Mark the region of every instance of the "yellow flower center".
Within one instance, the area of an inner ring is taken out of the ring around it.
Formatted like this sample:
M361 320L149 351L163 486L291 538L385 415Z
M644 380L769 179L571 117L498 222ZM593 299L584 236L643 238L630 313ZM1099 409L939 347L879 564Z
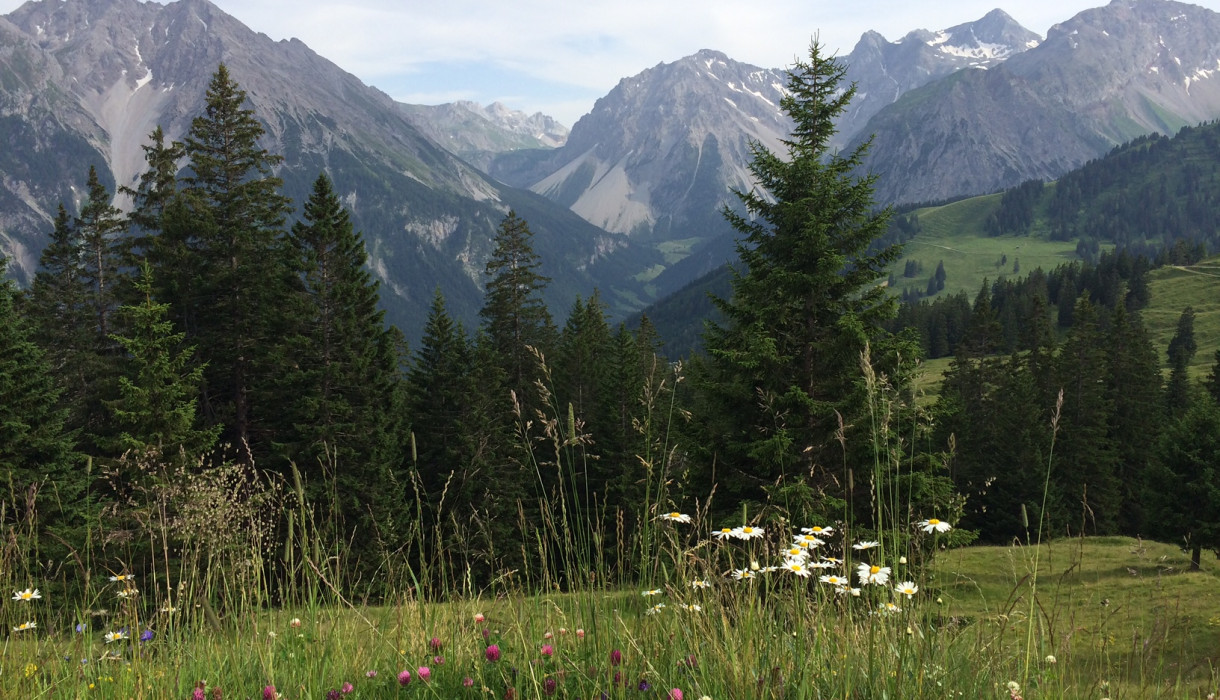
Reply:
M879 573L881 567L874 565L870 567L870 574L876 575L875 574Z
M936 525L940 524L940 520L933 518L928 520L929 525Z
M676 512L671 512L670 515L671 518L676 519L680 517L680 513Z

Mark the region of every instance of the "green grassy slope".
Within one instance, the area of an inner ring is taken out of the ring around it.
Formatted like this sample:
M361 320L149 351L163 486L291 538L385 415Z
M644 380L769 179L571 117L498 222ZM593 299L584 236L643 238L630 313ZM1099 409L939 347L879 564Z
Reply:
M1180 692L1212 690L1212 669L1220 658L1220 592L1217 561L1205 556L1202 571L1189 572L1189 558L1177 546L1117 537L1056 540L1038 547L972 547L944 552L935 559L933 585L950 621L979 627L981 638L994 639L987 631L999 631L1009 654L1026 640L1026 621L1034 616L1043 645L1030 661L1045 671L1047 654L1056 657L1056 667L1069 676L1073 687L1098 691L1081 697L1152 697L1136 689L1174 680L1182 684L1162 697L1183 697ZM1037 580L1032 578L1037 556ZM1103 681L1113 686L1104 693Z

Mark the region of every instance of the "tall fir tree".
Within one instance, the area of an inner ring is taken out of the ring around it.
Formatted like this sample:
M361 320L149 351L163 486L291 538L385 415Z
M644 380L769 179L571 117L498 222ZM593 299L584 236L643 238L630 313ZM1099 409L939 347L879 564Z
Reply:
M549 353L554 346L557 334L550 314L542 298L542 292L551 279L540 274L541 260L532 247L532 234L526 221L510 211L501 222L495 235L495 248L485 267L485 275L488 279L484 294L484 305L480 312L488 338L499 359L508 390L514 391L526 407L539 408L534 384L541 376L538 360L533 352Z
M74 440L66 428L67 412L60 404L60 390L41 350L32 340L26 321L15 309L16 290L5 277L6 260L0 256L0 474L13 498L8 503L7 523L37 523L35 528L15 527L9 531L21 540L14 543L25 558L20 565L31 567L49 563L52 568L66 563L70 543L83 542L82 525L87 522L86 495L90 478L83 458L74 451ZM25 576L42 578L42 571L21 571Z
M293 399L285 403L277 440L305 477L308 494L317 505L330 504L333 522L347 522L341 539L372 545L379 535L385 543L396 540L394 523L402 516L402 492L392 487L402 458L401 432L396 424L401 411L396 405L400 378L397 363L397 331L385 327L383 311L379 309L378 284L365 267L367 255L361 234L356 232L327 175L316 178L312 194L304 206L303 219L293 226L288 240L302 277L295 307L288 315L294 323L286 348L291 361L279 374L280 393Z
M1194 336L1194 322L1195 314L1193 307L1187 306L1180 314L1174 336L1171 338L1167 351L1170 374L1166 388L1165 401L1168 417L1175 418L1182 415L1189 406L1191 393L1188 367L1197 351L1197 342Z
M197 412L197 400L204 367L195 360L193 347L184 345L185 333L175 330L168 318L168 305L155 300L151 265L145 261L132 289L144 296L139 303L122 306L118 313L126 317L125 332L113 337L126 353L125 370L119 380L119 398L108 402L120 431L112 448L120 452L131 451L160 463L186 465L193 464L208 454L215 446L220 426L200 427Z
M1107 352L1106 393L1112 412L1109 424L1109 438L1115 449L1117 475L1122 486L1122 505L1119 511L1118 526L1121 533L1133 536L1141 533L1146 520L1145 509L1144 477L1155 458L1155 442L1148 437L1161 433L1161 412L1148 409L1157 405L1162 394L1160 368L1155 350L1138 314L1128 312L1124 304L1118 304L1114 311L1110 330L1105 339Z
M1151 536L1181 543L1191 554L1191 570L1200 569L1201 551L1205 548L1220 553L1220 407L1207 395L1200 393L1180 416L1167 421L1157 441L1159 459L1146 480L1150 514L1149 523Z
M1081 296L1073 311L1073 324L1056 359L1056 376L1064 398L1054 456L1055 466L1052 477L1063 500L1063 509L1053 521L1059 532L1102 534L1112 534L1117 531L1123 494L1116 463L1117 457L1110 428L1114 407L1107 390L1107 352L1098 311L1085 293Z
M247 448L269 455L270 425L275 416L272 378L284 362L282 341L288 329L284 309L289 308L297 274L282 230L290 203L279 191L281 181L272 170L282 159L258 145L265 129L246 105L246 96L221 63L208 86L204 113L193 120L183 146L189 165L183 184L184 202L166 215L167 236L190 251L192 259L176 261L181 267L170 272L190 277L170 283L173 289L190 295L166 300L183 309L188 334L208 363L203 396L205 414L226 427L224 436L245 459L254 458Z
M873 177L857 175L868 143L849 153L830 151L835 120L847 107L856 91L843 83L846 67L813 43L808 61L798 61L791 70L781 108L794 122L794 133L783 142L786 154L773 153L755 142L750 169L759 187L738 194L744 213L725 208L725 216L741 235L736 248L742 265L734 271L732 297L715 301L725 321L709 325L703 337L709 358L699 380L703 405L695 447L707 446L702 459L721 469L720 494L733 500L762 498L764 488L782 481L795 485L805 482L822 494L840 479L821 470L825 465L843 463L833 452L840 415L851 424L863 406L861 355L867 345L883 367L890 362L892 345L880 325L895 314L897 304L877 282L900 251L896 246L872 246L886 231L890 211L874 208Z
M163 129L159 125L149 134L150 144L142 146L147 167L134 188L122 185L119 192L131 198L131 212L129 216L129 231L125 251L127 264L133 268L139 264L135 261L147 258L153 253L156 237L163 229L163 217L167 208L177 194L179 163L185 155L185 148L180 142L171 142L167 146Z

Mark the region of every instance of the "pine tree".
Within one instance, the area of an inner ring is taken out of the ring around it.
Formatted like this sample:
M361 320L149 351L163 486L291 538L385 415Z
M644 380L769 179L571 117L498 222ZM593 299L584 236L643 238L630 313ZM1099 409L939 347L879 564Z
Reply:
M1064 500L1064 509L1054 521L1057 526L1075 532L1087 531L1096 534L1112 534L1117 530L1123 493L1117 470L1115 446L1109 429L1114 408L1107 391L1107 349L1101 332L1097 309L1083 294L1073 311L1073 324L1055 362L1057 382L1065 394L1054 458L1057 467L1052 476Z
M247 446L266 445L270 438L262 422L273 419L272 398L268 394L271 378L285 360L280 356L288 319L281 313L288 306L295 273L282 228L290 205L279 192L281 181L271 170L282 160L257 145L264 131L252 110L245 107L246 96L221 63L208 87L204 114L195 118L183 145L190 164L183 188L185 199L172 214L172 237L194 255L173 273L190 277L173 281L171 287L190 296L166 300L183 309L187 330L208 363L205 373L204 411L227 428L226 436L248 460Z
M1191 554L1191 570L1199 570L1202 549L1206 548L1220 553L1220 407L1207 396L1201 394L1182 415L1168 421L1158 440L1159 464L1148 476L1147 483L1150 506L1150 534L1168 540L1183 542Z
M121 211L111 204L111 196L99 179L95 168L90 166L87 183L88 195L80 214L74 222L83 249L82 262L82 280L87 286L87 302L91 309L97 352L106 354L111 343L110 334L113 330L111 317L118 305L119 272L121 265L122 236L127 226Z
M1215 401L1220 405L1220 349L1216 349L1213 364L1205 382L1205 386L1208 392Z
M286 452L306 478L307 492L316 505L335 498L333 516L348 519L348 529L357 531L357 541L372 545L374 532L388 536L403 496L390 487L402 458L402 444L396 426L399 375L396 352L396 332L385 328L383 311L379 310L378 284L365 268L367 257L362 236L356 231L325 174L316 179L311 197L304 206L303 220L293 226L288 240L302 274L295 307L286 314L296 325L287 343L292 362L277 380L284 396L292 396L277 434ZM351 532L343 532L345 540L351 539Z
M134 290L144 296L141 303L120 307L120 314L127 317L126 332L113 337L127 353L126 370L119 380L120 397L108 403L121 431L112 448L119 452L133 451L139 456L149 456L158 462L192 464L212 450L219 434L219 426L200 428L197 413L197 398L204 368L194 360L194 348L184 346L185 333L175 331L168 317L168 306L153 299L153 282L151 265L143 263L140 276L134 283Z
M181 159L186 155L184 145L176 141L166 146L164 132L158 125L150 135L151 144L142 146L147 167L134 188L122 186L119 191L132 199L132 211L129 217L130 230L126 248L127 264L135 268L137 259L148 257L153 251L156 235L163 230L163 216L167 208L178 192L177 176Z
M745 213L725 209L725 216L741 235L736 249L742 264L734 273L732 298L715 300L725 322L711 324L703 336L709 359L699 379L704 415L695 422L704 427L693 448L706 446L722 475L719 486L731 498L760 498L765 486L803 474L819 474L814 465L842 462L830 457L839 415L851 423L862 403L860 360L866 345L883 366L892 360L881 323L895 314L895 302L877 282L898 254L898 247L884 246L873 253L870 246L886 232L889 211L874 209L872 176L856 176L867 144L846 155L829 151L835 118L845 110L856 91L842 88L845 67L837 59L825 57L815 42L807 62L798 62L790 72L782 109L796 124L782 157L755 143L750 168L759 188L738 194ZM823 475L814 486L829 486L833 479Z
M1143 479L1155 458L1155 444L1148 436L1160 434L1161 416L1158 411L1149 411L1149 407L1157 405L1162 394L1160 369L1155 349L1137 314L1127 314L1125 305L1119 303L1114 312L1110 332L1106 335L1107 353L1106 394L1112 410L1109 426L1109 438L1115 449L1117 474L1122 486L1122 502L1119 519L1119 530L1124 534L1135 536L1142 532L1145 517Z
M1174 336L1170 340L1167 352L1170 369L1170 374L1166 389L1165 402L1169 416L1174 417L1182 415L1190 405L1190 391L1188 367L1197 350L1197 343L1194 336L1194 309L1188 305L1181 313Z
M505 376L507 389L515 392L524 406L536 408L534 383L541 376L538 361L533 351L548 353L554 345L556 333L552 319L542 299L542 291L550 280L539 272L541 262L531 245L532 234L526 222L511 210L502 221L495 236L496 247L485 268L485 275L489 278L484 295L484 305L480 312L485 324L486 332Z
M60 407L60 391L41 350L31 339L26 322L15 310L15 291L10 281L4 279L6 260L0 256L0 476L15 497L5 519L11 523L35 522L49 535L34 541L22 541L18 549L27 556L30 564L48 560L59 566L71 546L82 541L75 530L86 520L83 508L89 477L81 458L73 449L73 439L66 429L67 411ZM12 533L24 533L25 528L12 528Z

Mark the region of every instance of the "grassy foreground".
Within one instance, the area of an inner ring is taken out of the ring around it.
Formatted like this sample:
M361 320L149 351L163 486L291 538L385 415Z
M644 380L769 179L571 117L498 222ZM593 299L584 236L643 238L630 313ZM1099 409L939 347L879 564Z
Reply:
M1213 666L1220 648L1220 602L1215 571L1187 572L1189 562L1176 547L1122 538L1063 539L1036 547L974 547L940 550L924 574L875 548L844 551L837 533L825 537L824 553L852 560L805 576L779 564L787 532L751 539L696 536L698 524L662 521L656 588L627 590L587 585L543 595L491 589L428 604L404 595L391 605L365 606L327 594L300 608L211 611L207 605L146 612L121 594L140 582L106 581L99 597L117 601L113 609L69 609L51 594L23 601L21 588L2 607L8 633L0 658L0 697L191 698L569 697L576 698L1155 698L1204 697L1216 687ZM859 563L890 566L885 585L859 585ZM846 576L858 595L819 576ZM910 576L919 590L909 597L895 588ZM941 536L916 530L915 539L928 546Z

